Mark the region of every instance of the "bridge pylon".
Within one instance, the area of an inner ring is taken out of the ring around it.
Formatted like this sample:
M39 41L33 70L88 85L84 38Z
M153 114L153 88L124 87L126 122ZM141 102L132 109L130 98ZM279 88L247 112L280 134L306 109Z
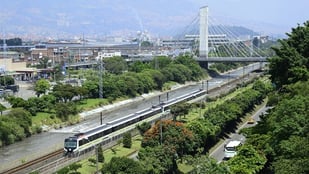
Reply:
M200 8L200 17L199 38L199 56L207 59L208 57L208 34L209 36L208 29L208 6L205 6Z

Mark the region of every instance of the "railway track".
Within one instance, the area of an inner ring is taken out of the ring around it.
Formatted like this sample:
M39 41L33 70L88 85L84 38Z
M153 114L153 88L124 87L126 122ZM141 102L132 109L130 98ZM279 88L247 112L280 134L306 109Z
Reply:
M39 166L45 165L52 161L58 159L56 158L61 158L63 155L63 149L59 149L59 150L53 152L38 158L25 163L21 165L8 170L2 173L3 174L21 174L28 173L38 168L39 168Z
M64 157L63 154L63 149L59 149L59 150L33 160L25 163L21 165L8 170L2 173L3 174L20 174L29 173L35 171L41 174L50 173L54 172L61 167L62 167L66 166L72 162L76 162L76 161L81 159L79 158L72 158ZM235 85L243 80L239 79L235 79L219 87L216 87L208 90L209 94L211 93L214 94L210 96L214 97L212 96L217 96L216 93L221 93L220 88L222 88L231 85ZM250 78L250 80L254 78L259 75L255 75Z

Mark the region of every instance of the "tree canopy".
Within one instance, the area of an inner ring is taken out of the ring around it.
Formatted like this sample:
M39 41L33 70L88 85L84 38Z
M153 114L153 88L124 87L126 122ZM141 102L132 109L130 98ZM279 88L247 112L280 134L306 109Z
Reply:
M274 47L273 49L277 55L269 59L270 64L269 67L269 72L271 75L271 79L278 89L284 85L294 83L300 80L304 81L308 80L309 76L309 70L308 72L309 64L309 21L304 23L304 26L299 25L295 28L292 29L292 32L287 34L288 38L286 39L279 40L280 44L280 47Z
M35 91L37 96L39 97L41 94L45 94L47 91L48 90L49 90L51 86L49 82L50 81L48 81L45 79L41 79L37 81L36 80L34 87L34 91Z

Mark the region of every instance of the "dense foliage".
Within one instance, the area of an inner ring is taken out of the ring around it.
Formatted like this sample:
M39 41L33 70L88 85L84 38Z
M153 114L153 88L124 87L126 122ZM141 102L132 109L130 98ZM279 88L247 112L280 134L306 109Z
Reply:
M122 57L117 57L106 59L103 63L106 71L103 74L103 97L109 100L107 102L112 102L116 99L123 97L134 97L155 90L162 90L164 83L171 81L182 83L193 80L198 80L204 77L206 74L192 57L188 55L183 55L173 60L170 58L164 56L155 58L152 62L148 63L137 62L127 65L127 63ZM63 121L68 121L71 115L76 115L79 111L75 103L87 98L99 98L99 81L98 72L92 71L84 76L88 79L80 86L72 86L71 84L63 83L58 83L52 86L50 84L47 80L43 79L36 81L34 87L37 97L32 97L27 100L25 100L19 97L11 96L6 98L13 108L22 108L29 112L33 117L39 112L51 113L51 118L59 117L58 118ZM14 84L14 79L5 76L0 79L0 83L10 84ZM60 78L62 69L58 66L55 77ZM8 141L6 138L3 144L10 144L16 140L12 140ZM23 136L18 136L17 140L21 140ZM133 71L128 72L128 68Z
M188 122L186 125L180 122L173 120L163 121L159 121L150 129L144 133L142 144L143 149L139 153L139 158L147 170L153 173L168 173L177 172L177 163L174 161L179 159L187 162L184 163L193 164L194 168L191 172L194 173L202 172L211 173L228 173L227 167L223 166L219 166L211 160L204 157L198 157L198 151L207 152L211 146L212 147L224 133L234 130L240 120L245 114L253 109L256 104L260 104L266 95L271 89L271 84L268 82L260 81L256 81L252 86L233 98L211 109L204 113L204 117ZM260 156L254 149L247 147L248 151L243 150L245 156L241 156L240 160L249 157L244 163L243 168L249 171L257 171L262 168L266 161L264 155ZM175 117L188 114L190 108L198 107L198 105L181 103L171 108L171 113ZM198 162L202 165L195 164L183 156L192 155L192 158L200 158ZM235 168L234 163L231 163L228 167L233 168L234 172L240 168ZM252 154L257 155L252 157ZM251 160L256 158L256 161Z
M184 163L188 165L190 165L194 168L188 173L191 174L228 174L230 173L228 168L226 165L218 164L217 165L217 161L205 155L199 156L201 155L197 155L194 157L190 156L186 156L184 160Z
M125 157L113 157L109 163L104 164L104 165L101 171L102 174L141 174L146 174L144 169L142 167L139 162L133 160Z
M132 133L128 132L124 134L123 137L123 147L127 148L131 148L132 144L132 139L131 134Z
M133 62L132 64L126 65L130 71L126 72L127 68L119 68L118 66L124 67L119 63L114 66L110 65L114 63L116 58L106 60L105 64L104 64L106 71L103 76L103 97L107 98L111 101L117 98L125 96L134 97L153 90L162 90L163 84L169 81L173 81L179 83L184 83L187 81L198 80L205 77L206 73L202 69L192 57L188 55L184 55L173 60L167 57L157 57L149 63L143 63L139 61ZM99 95L99 81L97 76L90 76L87 81L82 86L89 91L89 97L93 98L97 98Z
M283 95L274 108L266 115L262 119L256 127L245 131L248 138L247 142L252 145L266 156L268 161L267 165L265 167L264 172L287 173L308 173L309 169L306 164L309 162L309 143L308 138L309 126L309 113L308 115L309 106L308 89L309 81L304 82L299 82L288 86L288 90L280 95Z
M277 55L269 59L270 64L269 67L269 72L271 75L272 82L276 85L278 89L287 84L295 83L300 80L305 82L309 78L309 74L308 70L309 66L309 21L304 23L304 26L299 25L295 28L293 28L291 33L287 34L288 35L288 39L279 40L280 44L281 44L279 48L277 47L273 48Z
M13 109L6 115L1 116L0 119L0 147L2 146L11 144L15 142L15 141L19 141L31 135L31 131L30 128L32 124L31 114L23 109L17 108L18 109Z
M48 81L44 79L39 79L41 80L36 81L34 85L34 90L36 93L37 97L38 97L42 94L44 94L49 90L51 86L49 82L50 81Z
M22 39L20 38L14 38L10 39L6 39L6 42L7 46L15 46L22 45ZM4 43L4 39L0 39L0 44L3 45Z
M271 78L273 82L279 90L274 92L270 97L268 105L273 107L268 114L261 117L261 120L257 126L243 131L248 138L247 143L252 145L257 151L266 157L267 162L263 169L260 173L278 173L282 174L295 173L302 174L309 173L309 169L308 165L309 161L309 116L308 112L309 108L309 78L308 73L309 39L309 20L302 26L298 25L298 28L293 28L287 39L281 40L281 47L274 49L277 55L270 59L270 70Z
M0 86L2 86L13 85L15 82L14 78L10 76L0 76Z

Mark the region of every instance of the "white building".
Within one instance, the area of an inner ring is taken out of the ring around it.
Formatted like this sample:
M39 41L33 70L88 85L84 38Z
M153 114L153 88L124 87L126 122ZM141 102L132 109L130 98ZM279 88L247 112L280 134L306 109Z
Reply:
M117 57L121 57L121 52L114 52L110 53L104 52L98 52L98 57L97 55L96 60L103 60L105 58Z

